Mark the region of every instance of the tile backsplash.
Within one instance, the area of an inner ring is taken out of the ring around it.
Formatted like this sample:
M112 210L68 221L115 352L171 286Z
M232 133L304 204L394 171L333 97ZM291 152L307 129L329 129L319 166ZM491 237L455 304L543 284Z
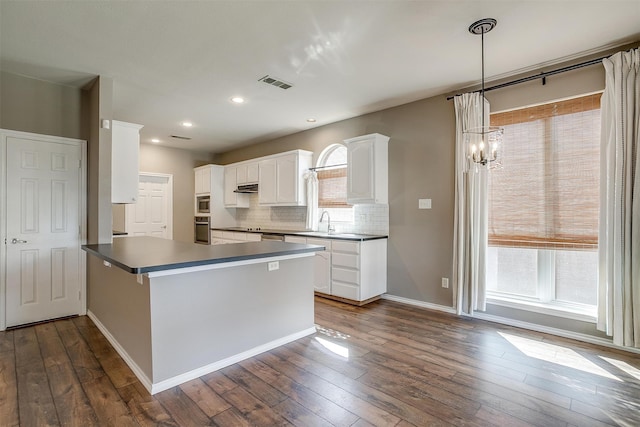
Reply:
M284 230L306 230L306 207L265 207L258 205L258 194L250 194L250 207L246 209L236 209L236 219L238 227L245 227ZM331 222L337 232L367 234L389 235L389 210L388 205L355 205L353 209L353 221L350 214L345 215L343 209L327 209L332 219ZM320 208L321 212L326 209Z

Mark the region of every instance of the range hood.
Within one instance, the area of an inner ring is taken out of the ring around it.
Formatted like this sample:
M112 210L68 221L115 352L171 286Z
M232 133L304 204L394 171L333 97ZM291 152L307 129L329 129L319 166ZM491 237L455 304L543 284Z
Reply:
M239 193L246 194L257 193L258 191L258 184L256 183L254 184L246 184L238 185L236 190L234 190L234 193Z

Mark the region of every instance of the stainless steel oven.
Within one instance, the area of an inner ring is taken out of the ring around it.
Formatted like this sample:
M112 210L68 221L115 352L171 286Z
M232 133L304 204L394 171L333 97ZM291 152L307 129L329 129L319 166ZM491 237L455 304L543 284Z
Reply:
M194 242L196 243L209 245L211 242L210 217L206 217L196 216L194 222Z

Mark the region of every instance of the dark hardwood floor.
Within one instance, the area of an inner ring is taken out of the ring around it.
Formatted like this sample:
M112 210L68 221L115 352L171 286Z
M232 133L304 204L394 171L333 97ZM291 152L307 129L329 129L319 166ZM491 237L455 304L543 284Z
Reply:
M361 308L316 298L318 333L152 396L150 396L88 317L68 319L0 333L0 426L138 426L249 426L420 426L443 425L485 426L640 426L640 361L638 355L538 333L416 308L388 301L378 301Z

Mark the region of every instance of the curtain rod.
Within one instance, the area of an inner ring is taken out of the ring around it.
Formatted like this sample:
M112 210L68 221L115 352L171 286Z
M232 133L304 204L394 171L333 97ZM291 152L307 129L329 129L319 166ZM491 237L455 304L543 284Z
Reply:
M347 163L343 163L345 164L339 164L323 166L315 167L308 168L308 170L315 171L321 169L333 168L344 167L342 166L346 167L347 165Z
M611 57L608 55L599 58L557 69L552 71L542 72L539 74L526 77L489 87L484 89L485 92L519 84L538 79L543 79L543 85L546 84L546 77L553 75L558 74L596 64L601 63L603 59ZM452 100L456 95L447 97L447 100ZM481 90L470 91L470 93L482 92Z

